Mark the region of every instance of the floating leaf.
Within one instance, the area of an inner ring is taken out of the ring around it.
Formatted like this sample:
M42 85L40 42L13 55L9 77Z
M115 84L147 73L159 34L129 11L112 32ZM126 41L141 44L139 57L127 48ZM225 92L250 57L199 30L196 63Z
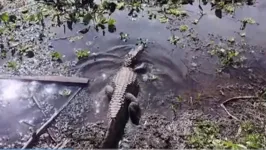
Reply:
M114 26L116 22L116 20L111 18L108 20L108 25L110 26Z
M52 55L52 59L53 61L57 61L61 60L62 56L59 52L52 52L51 57Z
M177 16L186 16L187 15L186 11L180 10L176 8L171 9L167 10L167 13Z
M249 17L246 17L248 18L244 18L242 21L241 19L241 22L251 24L255 24L257 22L255 20Z
M184 32L188 30L188 26L186 25L181 25L179 28L180 32Z
M60 91L59 90L59 94L63 96L69 96L71 94L71 90L69 89L64 89Z
M83 21L84 25L88 25L90 22L92 18L92 15L89 13L88 13L83 17Z
M180 38L174 35L173 35L167 40L170 41L171 44L176 45L177 43L180 39Z
M9 20L9 14L6 12L3 13L3 15L2 13L0 17L1 21L6 22L10 21Z
M165 23L168 22L168 18L165 16L161 16L159 19L159 20L161 23Z
M78 50L76 51L76 55L79 60L85 58L89 56L90 52L91 51L84 49L86 50Z
M9 68L16 69L17 67L17 63L14 61L11 61L7 62L7 67Z
M125 3L123 2L121 2L117 4L117 9L119 10L123 10L125 6Z
M235 7L232 5L228 4L224 6L226 8L224 8L226 12L231 13L233 13L235 11Z

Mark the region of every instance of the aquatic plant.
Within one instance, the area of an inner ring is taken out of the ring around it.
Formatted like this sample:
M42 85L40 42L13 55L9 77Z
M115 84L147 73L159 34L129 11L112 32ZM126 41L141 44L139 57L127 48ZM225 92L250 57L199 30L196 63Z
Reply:
M186 25L181 25L179 28L180 33L181 32L184 32L188 30L188 26Z
M62 54L61 54L58 52L52 52L51 55L53 61L60 61L62 58Z
M177 43L180 39L178 36L173 35L169 38L168 39L168 40L171 44L176 45Z
M89 56L90 52L89 50L85 49L83 50L78 50L76 51L76 55L79 60L82 59L87 58Z
M165 16L161 16L160 15L159 20L161 23L165 23L168 22L168 18L164 15Z
M8 61L7 63L7 67L13 69L17 69L18 65L17 62L13 61Z
M242 23L255 24L256 22L253 18L247 17L241 20Z
M129 39L129 34L122 32L120 32L120 39L125 42Z

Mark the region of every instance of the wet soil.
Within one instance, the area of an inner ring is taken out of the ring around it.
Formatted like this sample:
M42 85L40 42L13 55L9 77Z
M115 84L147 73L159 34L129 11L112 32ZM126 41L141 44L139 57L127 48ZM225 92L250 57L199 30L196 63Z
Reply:
M139 99L143 111L143 115L139 126L135 126L130 123L126 126L124 138L120 141L120 148L213 148L213 145L205 141L206 137L202 138L191 143L190 137L199 137L194 129L197 122L208 121L215 123L220 128L218 140L230 139L235 143L244 143L237 138L244 132L237 133L244 122L249 121L255 124L259 129L253 129L256 134L258 130L265 138L265 100L238 100L226 103L226 107L230 113L237 117L240 121L235 120L227 114L220 104L228 98L237 96L254 95L264 92L265 80L264 37L266 33L263 27L265 23L265 2L262 0L251 6L245 5L237 8L233 17L223 13L222 18L217 17L209 4L202 6L205 14L196 26L191 22L200 16L197 1L192 5L185 5L184 8L188 13L190 17L179 19L169 14L169 23L163 24L156 20L149 20L146 11L140 13L136 19L129 16L127 11L118 11L111 15L117 20L116 32L110 33L106 31L105 35L92 29L84 35L76 33L85 27L81 24L75 24L72 31L66 28L66 23L60 27L55 27L48 21L44 30L40 24L27 24L21 23L21 28L16 29L12 34L15 40L11 40L2 35L1 42L5 44L9 41L15 45L22 42L22 47L30 46L29 50L35 53L33 58L26 55L18 55L12 56L12 46L5 45L4 50L8 51L6 59L1 60L3 64L0 69L1 73L15 75L58 75L87 77L91 80L89 85L80 92L63 111L48 129L49 131L43 134L35 144L34 148L54 148L62 144L66 148L99 148L101 142L106 131L106 113L108 105L104 97L103 88L122 63L122 57L133 47L138 38L148 39L148 47L139 60L148 64L148 73L139 75L141 90ZM62 106L69 96L58 95L60 90L69 89L73 92L79 87L53 84L45 84L33 82L28 83L13 81L1 81L1 110L0 133L2 137L0 147L7 148L21 148L34 131L50 118L52 114ZM237 50L241 57L246 56L240 67L226 66L222 68L221 59L217 55L212 56L208 53L215 49L230 49ZM75 53L75 49L89 49L92 55L86 60L78 62ZM260 24L248 25L244 31L240 30L241 24L240 20L246 17L251 17ZM17 1L13 3L7 3L2 11L16 10L27 2ZM52 61L51 56L52 51L57 51L64 55L63 62ZM173 35L180 37L178 44L173 46L167 39ZM34 12L38 9L37 5L29 1L26 7L30 12ZM83 35L82 39L72 42L62 37L68 37L74 35ZM7 61L17 61L18 69L7 68ZM128 33L130 38L125 43L119 36L120 32ZM178 31L179 25L189 25L189 30L185 32ZM40 103L40 109L32 99L33 94ZM235 43L228 42L229 37L235 37ZM236 32L245 32L246 36L242 37ZM18 46L14 46L16 51L22 48ZM159 79L152 79L155 75ZM19 16L21 12L15 12Z

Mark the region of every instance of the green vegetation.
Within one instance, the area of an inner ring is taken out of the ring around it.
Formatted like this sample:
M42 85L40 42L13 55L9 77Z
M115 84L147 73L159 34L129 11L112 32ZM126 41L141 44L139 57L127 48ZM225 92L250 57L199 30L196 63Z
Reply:
M60 61L62 59L62 55L58 52L52 52L51 55L53 61Z
M240 66L241 64L245 59L245 57L239 57L239 52L233 49L227 48L229 49L220 48L216 47L214 50L210 51L210 54L213 55L217 56L219 59L223 68L226 67L230 66L236 68Z
M180 39L180 38L174 35L172 35L168 40L171 44L176 45L177 43Z
M88 57L90 53L90 51L88 50L77 50L76 53L77 58L80 60Z
M181 25L179 28L180 32L184 32L188 30L189 27L186 25Z
M257 22L255 20L249 17L242 19L241 22L251 24L255 24Z
M17 62L13 61L8 61L7 63L7 67L14 70L17 69L18 65Z
M201 121L196 123L195 127L192 134L188 136L186 141L188 148L193 148L200 149L204 148L225 149L254 149L265 148L265 144L266 140L265 136L258 132L261 130L257 128L251 123L249 122L244 122L240 124L240 128L242 129L238 136L234 138L225 138L227 137L220 138L222 137L221 132L221 126L217 125L217 123L214 123L210 121Z

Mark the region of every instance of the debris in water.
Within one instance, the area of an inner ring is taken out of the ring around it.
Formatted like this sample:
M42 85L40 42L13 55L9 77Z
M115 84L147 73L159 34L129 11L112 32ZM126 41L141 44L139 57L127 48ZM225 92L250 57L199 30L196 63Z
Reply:
M180 39L178 36L173 35L167 40L170 41L171 44L176 45L177 43Z
M127 41L129 38L129 34L121 32L120 33L120 39L125 42L127 42Z
M198 25L199 20L197 19L195 19L192 23L196 25L197 23Z
M74 42L83 38L83 36L79 35L78 36L70 37L69 40L70 42Z
M240 33L241 38L242 37L245 37L246 35L246 33L242 32L244 33Z
M188 30L188 26L186 25L181 25L179 28L180 32L184 32Z
M71 94L71 90L69 89L62 89L64 90L60 90L59 93L60 95L65 96L69 96Z
M161 23L165 23L168 22L168 18L165 16L161 16L159 19L159 20Z
M235 42L235 38L233 37L232 37L228 39L228 42L233 43Z
M76 55L79 60L85 58L87 58L89 56L90 52L91 51L85 49L83 50L78 50L76 51Z

